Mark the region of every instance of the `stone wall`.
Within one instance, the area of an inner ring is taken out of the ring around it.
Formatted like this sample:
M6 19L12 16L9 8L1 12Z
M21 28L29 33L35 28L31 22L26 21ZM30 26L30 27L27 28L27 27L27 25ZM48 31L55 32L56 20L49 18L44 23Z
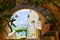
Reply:
M59 7L55 5L54 5L50 4L52 5L48 4L44 4L43 6L51 11L55 16L55 17L58 21L54 27L54 29L59 31L59 35L60 33L60 7Z
M48 31L49 31L50 28L50 24L45 24L46 19L44 17L43 15L41 15L41 13L39 13L39 10L35 8L34 8L34 6L32 7L30 6L29 5L25 6L25 4L23 4L23 2L27 4L29 2L25 0L22 0L22 1L21 0L16 0L16 7L13 10L11 10L12 16L18 10L27 8L34 9L34 10L38 11L38 14L42 21L42 35ZM0 37L2 39L7 37L6 33L2 30L1 34L0 34ZM47 9L49 9L50 11L53 11L53 13L57 13L57 11L55 10L57 8L53 7L53 8L49 8L52 7L52 6L47 7ZM60 14L57 14L57 16L56 17L60 20ZM8 33L8 27L6 29ZM4 28L5 28L5 25L4 25ZM8 13L8 11L6 13ZM7 22L6 25L7 25ZM55 8L53 9L53 8ZM27 2L27 3L26 2ZM21 4L20 4L21 3ZM23 4L23 5L22 5ZM19 5L19 6L18 6ZM23 5L24 5L24 6ZM58 10L58 9L57 9ZM60 22L60 21L59 21ZM3 36L3 37L2 37Z

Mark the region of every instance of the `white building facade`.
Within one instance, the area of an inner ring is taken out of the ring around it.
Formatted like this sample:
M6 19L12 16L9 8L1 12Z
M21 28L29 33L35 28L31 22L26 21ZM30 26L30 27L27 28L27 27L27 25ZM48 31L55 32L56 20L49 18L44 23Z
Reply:
M36 34L37 36L36 32L36 28L37 29L41 30L41 21L38 15L35 11L31 10L30 11L28 14L29 15L28 19L29 25L28 30L28 34L27 35L30 40L32 38L33 39L37 38Z

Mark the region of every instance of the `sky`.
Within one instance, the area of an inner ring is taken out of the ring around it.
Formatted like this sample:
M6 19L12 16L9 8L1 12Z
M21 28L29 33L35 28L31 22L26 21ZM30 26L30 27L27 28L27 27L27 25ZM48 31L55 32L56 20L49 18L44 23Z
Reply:
M20 26L26 25L24 26L28 25L28 17L27 19L28 13L31 11L26 9L24 10L20 10L14 13L16 14L12 15L11 20L14 16L14 20L15 19L17 20L13 22L17 27L22 27ZM18 17L17 18L15 17L17 14Z

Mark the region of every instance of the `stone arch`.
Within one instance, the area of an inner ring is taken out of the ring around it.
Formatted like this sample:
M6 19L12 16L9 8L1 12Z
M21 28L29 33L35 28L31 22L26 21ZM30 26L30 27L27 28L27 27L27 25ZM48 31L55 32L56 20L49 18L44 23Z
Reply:
M37 12L38 15L42 22L41 21L42 28L41 35L45 34L48 30L49 32L50 26L50 24L45 24L46 19L40 12L39 7L35 8L35 6L27 5L23 6L25 5L19 5L17 6L13 9L12 10L10 13L13 15L16 11L24 9L30 9Z
M10 11L11 16L12 15L17 11L23 9L30 9L36 11L40 18L42 22L42 28L41 35L45 34L48 30L49 32L50 26L50 24L45 24L46 18L41 14L39 9L40 7L35 8L34 4L33 6L32 6L28 4L26 5L20 5L22 4L18 5ZM1 38L5 39L9 36L7 35L6 34L3 30L1 34L4 34L2 35L1 35L0 39L3 39ZM10 21L5 21L3 26L5 27L6 24L7 26L5 29L7 32L8 34L8 27L7 23L5 23ZM8 17L7 20L9 20ZM8 15L9 15L9 14L8 13Z

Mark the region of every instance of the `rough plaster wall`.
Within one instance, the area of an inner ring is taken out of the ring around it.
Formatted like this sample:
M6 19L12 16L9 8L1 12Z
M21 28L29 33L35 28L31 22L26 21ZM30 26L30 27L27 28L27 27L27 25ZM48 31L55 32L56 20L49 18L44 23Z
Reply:
M1 32L0 32L0 39L7 39L8 36L8 33L9 32L8 29L9 29L8 25L6 25L6 22L4 22L4 24L3 24L3 29L1 30ZM6 25L6 26L5 26Z
M60 33L60 7L54 6L55 5L44 4L43 6L50 10L52 13L53 11L53 13L58 21L58 22L55 26L54 24L54 29L59 31L59 35ZM60 0L58 0L58 1L59 1Z
M60 33L60 12L56 14L55 15L58 20L58 24L57 22L58 25L54 28L59 31L59 35Z

